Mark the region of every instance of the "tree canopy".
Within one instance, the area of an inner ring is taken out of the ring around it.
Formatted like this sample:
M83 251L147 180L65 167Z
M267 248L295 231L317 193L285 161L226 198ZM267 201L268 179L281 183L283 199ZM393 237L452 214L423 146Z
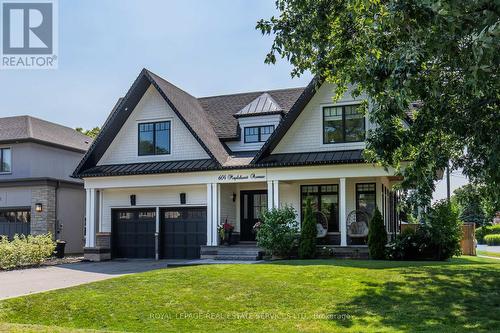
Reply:
M500 3L494 1L446 0L277 0L276 5L280 15L258 21L257 28L264 34L273 34L274 42L266 59L266 63L274 63L278 56L287 59L293 66L292 76L298 76L307 71L337 86L336 97L341 96L352 83L355 95L363 91L368 95L371 109L370 118L380 126L370 132L366 153L368 159L394 168L404 175L403 188L415 188L420 204L429 204L437 175L450 161L451 169L462 168L471 181L485 184L494 195L500 196L500 135L500 88L499 76L500 52ZM411 126L405 126L403 120L411 117Z
M83 128L79 127L78 126L75 130L90 137L94 139L96 138L100 131L100 129L99 127L95 127L91 129L85 130Z

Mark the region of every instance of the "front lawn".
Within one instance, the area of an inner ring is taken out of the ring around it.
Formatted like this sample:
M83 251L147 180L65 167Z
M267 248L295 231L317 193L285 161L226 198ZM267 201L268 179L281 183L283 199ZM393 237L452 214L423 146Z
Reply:
M404 262L329 260L276 262L272 264L199 266L166 269L132 275L70 288L7 300L0 302L0 330L35 331L41 330L67 332L71 329L91 329L141 332L194 331L214 332L219 331L299 331L322 332L330 331L375 332L437 332L494 331L500 328L500 260L464 257L450 262Z
M496 252L491 252L480 250L478 250L477 253L479 255L487 256L492 257L496 257L500 258L500 253Z

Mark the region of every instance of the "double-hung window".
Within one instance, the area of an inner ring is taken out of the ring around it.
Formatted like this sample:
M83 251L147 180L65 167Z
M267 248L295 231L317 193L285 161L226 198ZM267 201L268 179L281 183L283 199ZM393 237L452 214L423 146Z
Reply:
M0 148L0 173L10 173L12 170L12 161L11 148Z
M372 217L376 207L376 183L357 183L356 186L356 209L362 211L366 213L371 217Z
M161 122L142 123L138 124L138 153L140 156L151 155L159 155L170 154L171 150L171 121L163 121Z
M274 130L274 125L271 125L267 126L245 127L244 132L244 142L246 143L250 143L265 142L270 136Z
M307 201L310 199L317 223L327 224L328 228L328 232L339 232L339 201L338 184L331 184L329 185L305 185L301 186L301 196L302 220L303 218Z
M344 106L331 106L323 108L323 143L326 144L335 143L358 142L364 141L366 132L365 127L365 117L359 105L348 105Z

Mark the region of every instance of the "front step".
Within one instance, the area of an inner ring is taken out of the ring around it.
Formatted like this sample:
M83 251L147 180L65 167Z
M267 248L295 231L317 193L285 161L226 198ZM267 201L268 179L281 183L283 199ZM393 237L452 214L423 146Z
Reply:
M226 260L246 260L250 261L261 260L263 251L254 245L256 244L249 244L241 245L237 245L227 246L202 246L200 252L200 258L203 259Z
M350 259L369 259L369 252L368 247L364 246L344 246L346 247L338 246L326 246L327 248L331 248L333 251L333 258ZM319 249L325 246L318 246Z

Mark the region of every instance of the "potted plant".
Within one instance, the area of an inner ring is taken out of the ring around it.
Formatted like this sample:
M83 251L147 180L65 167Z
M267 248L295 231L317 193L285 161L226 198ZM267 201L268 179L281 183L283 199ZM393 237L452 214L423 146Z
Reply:
M219 235L221 238L221 243L224 243L229 246L231 243L232 234L235 226L227 222L227 218L224 223L218 228L219 234Z

